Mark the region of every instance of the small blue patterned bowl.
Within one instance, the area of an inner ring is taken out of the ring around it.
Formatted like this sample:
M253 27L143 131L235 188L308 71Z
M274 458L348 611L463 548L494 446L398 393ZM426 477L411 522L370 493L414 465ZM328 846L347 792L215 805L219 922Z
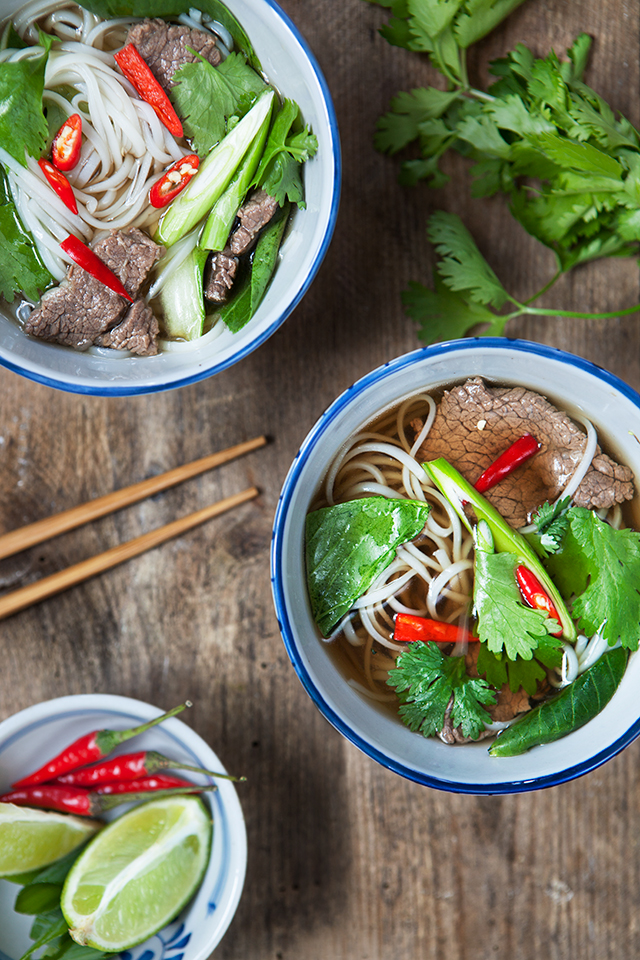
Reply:
M148 941L120 955L121 960L206 960L224 935L233 917L241 895L246 870L247 852L246 832L241 808L233 783L216 778L217 792L202 795L212 812L214 827L210 862L199 892L175 921ZM138 725L163 713L156 707L137 700L111 695L80 695L58 698L30 707L0 723L0 792L7 792L10 784L42 764L65 745L90 730L107 728L122 729ZM189 764L224 773L224 767L208 745L184 723L174 717L119 748L119 753L141 750L155 750ZM0 960L16 960L33 944L28 935L33 918L13 912L18 886L0 879ZM201 783L212 782L211 778L187 773L188 778Z

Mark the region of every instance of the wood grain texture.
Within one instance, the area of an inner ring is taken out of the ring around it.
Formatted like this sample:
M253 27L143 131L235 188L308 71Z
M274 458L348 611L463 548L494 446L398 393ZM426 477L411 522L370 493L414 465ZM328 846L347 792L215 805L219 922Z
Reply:
M404 781L361 755L325 722L298 683L280 639L270 597L268 557L271 525L280 487L296 450L314 421L339 392L375 366L418 345L413 324L403 314L399 295L410 279L427 280L432 260L425 233L426 216L437 207L460 212L506 286L524 297L543 285L553 268L551 257L513 222L502 199L471 201L465 161L450 160L451 184L441 192L397 186L397 163L374 152L371 140L376 119L397 91L436 80L433 70L419 57L387 45L376 33L384 12L360 0L280 0L311 43L335 97L344 154L343 201L334 240L316 280L295 313L265 345L241 363L207 381L163 395L110 400L57 393L0 369L0 533L265 432L273 442L247 457L0 564L0 589L21 586L254 484L262 491L260 498L104 575L6 620L0 627L0 717L47 698L73 693L104 692L134 696L166 708L189 697L196 704L186 720L209 742L230 770L249 777L239 788L249 831L249 871L238 913L214 956L227 960L635 960L640 952L637 892L640 885L640 743L586 777L543 792L512 797L450 796ZM523 40L541 55L553 45L559 52L583 29L596 37L587 80L616 108L640 125L639 0L527 0L497 32L478 45L471 58L472 72L481 79L488 61ZM636 316L617 321L521 320L508 331L586 356L640 389L640 323ZM629 259L581 267L546 297L547 306L607 310L639 302L638 267Z

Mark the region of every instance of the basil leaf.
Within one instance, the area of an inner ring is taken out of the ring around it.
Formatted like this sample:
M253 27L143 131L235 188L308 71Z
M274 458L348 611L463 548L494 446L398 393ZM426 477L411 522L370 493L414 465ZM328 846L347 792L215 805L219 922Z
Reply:
M604 654L594 665L554 698L534 708L501 733L489 750L490 755L499 757L520 755L536 745L552 742L581 727L598 714L611 699L617 688L626 668L628 652L621 648L617 648Z
M2 107L0 114L0 140L5 150L21 164L26 167L25 150L33 157L39 157L44 150L48 129L43 110L43 95L46 65L53 38L40 31L40 42L43 47L43 53L37 56L0 64L0 100Z
M364 594L374 580L392 561L398 546L416 537L424 527L430 507L424 502L375 496L319 509L308 514L306 521L306 560L308 589L314 618L323 636L327 637L360 596Z
M17 913L35 915L50 911L59 906L62 884L37 882L26 885L17 896L14 908Z

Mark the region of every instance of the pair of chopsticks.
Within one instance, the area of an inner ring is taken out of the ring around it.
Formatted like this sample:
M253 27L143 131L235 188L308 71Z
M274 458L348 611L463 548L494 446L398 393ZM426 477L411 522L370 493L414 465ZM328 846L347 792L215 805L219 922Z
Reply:
M266 438L261 436L222 451L207 456L164 473L0 536L0 560L99 518L128 506L259 448L266 444ZM254 486L184 517L10 593L0 597L0 620L5 618L140 554L257 496L259 492Z

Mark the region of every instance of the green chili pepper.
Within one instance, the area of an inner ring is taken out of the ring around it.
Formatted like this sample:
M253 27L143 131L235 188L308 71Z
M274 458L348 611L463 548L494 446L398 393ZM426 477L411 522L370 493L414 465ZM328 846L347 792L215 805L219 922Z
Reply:
M499 757L520 755L534 746L554 741L581 727L598 714L611 699L617 688L626 668L628 651L622 648L617 648L606 653L589 669L554 698L536 707L515 722L500 734L489 750L491 756Z

